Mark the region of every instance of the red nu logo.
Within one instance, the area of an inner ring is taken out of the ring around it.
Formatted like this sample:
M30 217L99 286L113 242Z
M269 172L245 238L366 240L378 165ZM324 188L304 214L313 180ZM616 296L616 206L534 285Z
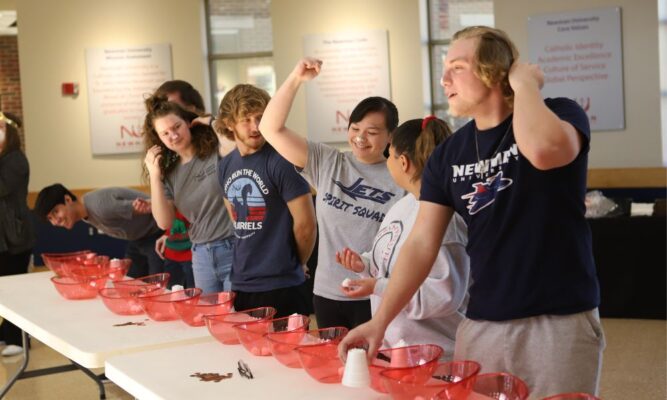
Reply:
M141 137L141 132L136 130L134 126L130 126L129 128L123 125L120 126L120 131L121 139L124 139L126 134L127 136L137 138Z
M347 125L349 121L350 114L349 111L346 113L341 112L343 111L336 110L335 114L336 118L336 124L339 125Z

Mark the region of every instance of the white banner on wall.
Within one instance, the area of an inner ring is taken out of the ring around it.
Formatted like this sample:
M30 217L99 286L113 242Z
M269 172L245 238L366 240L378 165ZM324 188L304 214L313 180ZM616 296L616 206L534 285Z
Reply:
M133 153L144 151L141 133L145 112L144 99L146 95L151 93L165 81L172 79L171 56L170 44L157 44L137 47L86 49L87 80L92 150L93 155Z
M540 64L545 76L545 83L542 93L544 97L568 97L578 102L587 113L592 131L607 130L621 130L625 128L621 33L621 10L617 7L603 9L533 16L528 18L528 39L530 61Z
M320 75L306 85L308 136L309 140L321 142L346 142L349 117L355 106L366 97L379 96L391 99L387 35L386 30L309 35L304 38L304 55L321 59L323 63Z

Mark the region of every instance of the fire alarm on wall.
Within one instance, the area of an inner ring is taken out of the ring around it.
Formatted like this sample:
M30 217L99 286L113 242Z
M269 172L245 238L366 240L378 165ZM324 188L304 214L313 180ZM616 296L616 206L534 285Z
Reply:
M61 90L62 88L62 95L65 96L77 96L79 93L79 87L78 83L74 82L70 82L68 83L62 83Z

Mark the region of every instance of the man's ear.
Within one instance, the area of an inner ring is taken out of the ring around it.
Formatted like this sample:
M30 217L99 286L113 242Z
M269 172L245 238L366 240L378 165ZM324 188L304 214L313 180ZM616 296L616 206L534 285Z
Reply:
M233 133L234 131L234 124L228 118L224 118L221 122L229 132Z
M67 205L73 202L73 200L70 195L66 194L64 196L64 204Z

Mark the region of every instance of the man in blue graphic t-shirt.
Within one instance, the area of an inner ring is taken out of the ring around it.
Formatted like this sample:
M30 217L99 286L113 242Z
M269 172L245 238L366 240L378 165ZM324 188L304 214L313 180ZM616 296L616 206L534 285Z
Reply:
M479 361L483 372L503 371L516 375L528 384L532 399L568 392L597 393L604 342L604 337L598 316L599 292L584 204L590 132L587 115L575 102L564 98L542 99L540 92L545 77L538 66L520 62L514 45L503 31L485 27L470 27L456 33L447 53L442 80L451 115L469 117L473 119L433 152L424 171L417 220L400 253L382 303L372 320L349 333L340 345L341 354L353 343L366 340L370 353L375 352L387 326L408 301L428 274L454 210L468 223L472 282L466 318L457 330L454 358Z
M257 127L270 96L266 92L251 85L243 84L235 87L225 95L220 105L217 128L229 138L235 140L237 148L221 160L218 167L218 176L225 195L225 204L234 222L236 239L231 274L232 290L236 292L234 308L240 310L264 306L271 306L277 309L276 318L294 313L307 314L309 309L309 297L304 286L307 261L314 247L316 232L315 214L309 185L295 170L293 166L275 151L264 139Z

